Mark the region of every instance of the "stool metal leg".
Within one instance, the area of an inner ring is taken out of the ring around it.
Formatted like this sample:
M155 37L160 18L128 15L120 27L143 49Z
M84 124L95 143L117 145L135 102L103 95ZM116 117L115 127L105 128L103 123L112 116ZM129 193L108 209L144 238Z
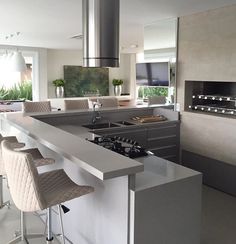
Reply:
M6 206L10 207L8 206L10 206L10 201L3 202L3 177L4 176L0 175L0 209Z
M25 220L24 216L25 217L23 212L21 210L20 215L21 213L20 222L20 235L14 239L9 242L8 244L20 243L18 242L20 242L29 244L28 240L25 237L26 230L25 227Z
M50 206L47 210L47 228L48 228L46 241L47 241L48 244L49 244L53 241L52 226L52 211Z
M61 206L62 205L58 204L58 208L59 218L60 222L61 232L62 243L65 244L65 240L64 231L62 220L61 207Z
M9 244L22 243L24 243L29 244L28 239L39 238L45 237L44 236L43 234L26 234L25 216L24 212L21 211L20 226L21 231L20 236L17 237L9 242L7 243Z
M25 220L25 216L23 212L23 211L20 212L21 216L20 226L21 232L21 240L24 241L26 233Z

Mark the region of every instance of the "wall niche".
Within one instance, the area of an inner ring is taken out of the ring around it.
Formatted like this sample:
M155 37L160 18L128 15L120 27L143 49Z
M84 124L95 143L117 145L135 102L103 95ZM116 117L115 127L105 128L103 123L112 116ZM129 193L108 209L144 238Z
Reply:
M208 81L185 81L185 111L203 113L212 114L210 115L229 117L236 118L236 82Z

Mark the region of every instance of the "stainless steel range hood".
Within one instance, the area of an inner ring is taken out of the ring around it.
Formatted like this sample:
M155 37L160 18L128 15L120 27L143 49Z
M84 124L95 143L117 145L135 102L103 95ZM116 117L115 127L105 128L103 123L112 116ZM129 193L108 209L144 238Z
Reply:
M119 67L119 20L120 4L120 0L83 0L83 59L83 63L84 67Z

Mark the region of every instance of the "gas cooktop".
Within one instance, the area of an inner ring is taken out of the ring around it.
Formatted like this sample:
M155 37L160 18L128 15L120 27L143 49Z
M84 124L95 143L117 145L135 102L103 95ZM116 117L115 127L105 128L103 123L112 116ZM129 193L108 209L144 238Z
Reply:
M137 142L129 139L128 138L113 136L114 137L108 136L104 136L100 137L95 137L94 140L89 140L89 141L108 149L118 153L125 156L132 158L136 158L144 156L147 156L148 154L144 148L140 146L139 146Z

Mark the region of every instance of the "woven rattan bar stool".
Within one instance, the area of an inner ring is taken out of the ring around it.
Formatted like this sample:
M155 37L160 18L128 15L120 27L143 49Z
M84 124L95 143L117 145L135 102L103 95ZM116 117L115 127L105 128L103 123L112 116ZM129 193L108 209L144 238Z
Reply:
M46 243L50 243L53 241L51 217L51 207L55 205L60 205L62 203L92 192L94 191L94 188L90 186L80 186L74 183L66 174L63 169L61 169L39 174L34 164L32 155L26 152L16 151L13 149L8 141L4 140L2 143L2 154L8 179L8 181L12 198L17 208L21 210L23 216L23 212L32 212L47 209L47 232ZM15 243L19 241L27 241L27 237L32 239L33 235L26 236L23 227L21 231L21 236L9 243ZM65 243L60 207L58 207L62 234L62 241ZM17 179L21 179L20 183Z

